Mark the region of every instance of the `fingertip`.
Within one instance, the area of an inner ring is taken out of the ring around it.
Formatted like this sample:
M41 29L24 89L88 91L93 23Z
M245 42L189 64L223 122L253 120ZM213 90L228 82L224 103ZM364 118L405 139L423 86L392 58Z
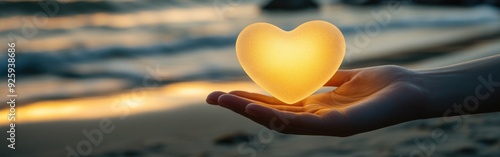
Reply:
M245 111L247 113L254 116L265 117L269 118L273 116L274 114L274 109L268 107L255 103L251 103L246 106Z
M222 106L229 104L230 101L227 99L231 99L232 95L231 94L223 93L225 94L220 95L217 100L218 104Z
M253 103L250 101L235 95L229 94L224 94L220 96L218 100L219 106L229 109L238 113L243 113L245 109L248 104Z
M259 115L259 111L261 106L257 104L253 103L251 103L247 105L244 112L248 114L253 116L257 116Z
M237 96L232 94L221 94L223 95L219 96L218 100L217 100L219 105L224 107L228 107L241 104L245 104L250 103Z
M263 106L255 103L251 103L247 105L246 108L247 109L254 109L262 107Z
M211 93L207 96L206 101L208 104L217 105L218 105L218 100L221 95L225 94L227 93L219 91L215 91Z

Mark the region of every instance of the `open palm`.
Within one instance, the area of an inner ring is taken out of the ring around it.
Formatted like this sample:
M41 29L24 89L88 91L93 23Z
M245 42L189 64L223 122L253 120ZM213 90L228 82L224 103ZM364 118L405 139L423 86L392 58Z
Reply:
M398 66L381 66L351 70L340 70L324 85L338 87L332 91L313 95L295 104L286 104L272 97L255 93L251 93L243 91L235 91L227 93L221 92L213 92L207 98L208 103L227 108L252 120L273 130L285 133L294 134L319 135L342 136L348 136L385 127L407 121L417 119L421 113L425 108L420 104L425 104L426 97L415 78L414 72Z

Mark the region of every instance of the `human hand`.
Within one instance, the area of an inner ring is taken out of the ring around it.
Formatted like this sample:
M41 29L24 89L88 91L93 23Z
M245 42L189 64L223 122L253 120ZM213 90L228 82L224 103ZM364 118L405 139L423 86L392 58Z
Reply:
M416 73L402 67L396 66L379 66L360 69L350 70L340 70L324 85L339 87L330 92L315 94L295 104L286 104L272 97L255 93L251 93L243 91L235 91L227 93L217 91L210 94L206 99L209 104L217 105L231 110L256 122L273 130L284 133L291 134L313 135L348 136L377 129L407 121L419 119L427 104L427 97L424 91L414 77Z

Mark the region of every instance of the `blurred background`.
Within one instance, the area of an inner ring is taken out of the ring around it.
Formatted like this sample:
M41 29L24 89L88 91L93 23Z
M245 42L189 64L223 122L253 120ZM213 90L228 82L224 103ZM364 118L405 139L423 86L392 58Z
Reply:
M1 140L0 156L77 156L130 156L288 156L496 156L500 155L499 114L486 114L470 116L459 124L444 122L440 119L421 120L402 124L346 138L285 135L271 131L231 112L205 103L205 97L212 91L244 90L265 93L248 78L237 61L234 46L237 35L247 25L257 22L269 22L285 30L291 30L302 23L312 20L325 20L339 27L346 39L347 51L341 68L347 69L389 64L401 65L413 69L435 68L493 55L500 53L500 12L498 0L401 0L273 0L158 0L136 1L132 0L110 1L93 0L85 1L74 0L58 1L16 1L0 1L0 72L7 73L7 43L16 42L16 90L18 95L16 107L17 149L12 151L6 147L8 140ZM91 139L101 136L86 136L85 131L99 130L100 122L109 120L114 128L110 133L103 133L99 142L86 145ZM432 142L431 132L436 129L443 130L448 139L441 143ZM6 103L0 103L0 115L7 115L10 109ZM8 130L6 117L0 120L0 130ZM432 151L422 148L422 143L432 146ZM2 94L6 95L6 83L2 83ZM8 97L2 96L0 100L7 103ZM1 137L8 137L4 132Z

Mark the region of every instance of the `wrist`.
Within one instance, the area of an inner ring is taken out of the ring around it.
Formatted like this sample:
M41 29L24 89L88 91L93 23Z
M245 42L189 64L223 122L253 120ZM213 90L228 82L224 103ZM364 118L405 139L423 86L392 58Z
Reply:
M426 102L422 105L423 109L423 112L420 118L422 119L446 116L450 116L462 114L468 114L468 112L463 109L463 106L457 105L462 103L463 99L470 95L474 93L474 87L472 81L475 80L474 76L466 75L462 72L451 68L446 68L442 69L438 69L418 71L416 73L415 80L419 83L416 83L420 86L424 93Z

